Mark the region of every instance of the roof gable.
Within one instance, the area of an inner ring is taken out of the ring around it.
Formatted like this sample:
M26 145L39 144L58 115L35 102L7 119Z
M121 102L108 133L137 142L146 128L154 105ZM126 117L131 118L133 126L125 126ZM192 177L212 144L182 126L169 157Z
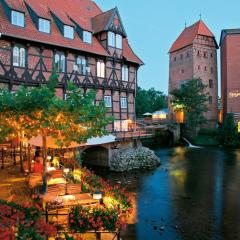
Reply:
M95 34L104 31L112 31L120 33L125 37L127 37L127 35L123 25L122 22L119 12L117 8L115 8L94 17L92 21L93 25L93 30Z
M214 38L215 41L215 37L213 34L201 19L199 21L192 25L184 29L180 35L170 48L169 53L179 50L192 44L197 36L198 35L200 35Z

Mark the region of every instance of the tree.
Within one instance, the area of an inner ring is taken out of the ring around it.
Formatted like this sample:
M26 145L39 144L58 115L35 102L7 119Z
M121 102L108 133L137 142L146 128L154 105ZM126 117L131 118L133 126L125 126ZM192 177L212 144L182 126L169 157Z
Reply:
M78 88L71 84L68 85L67 90L67 96L66 100L60 99L55 95L55 91L58 81L58 76L54 71L49 80L48 84L33 88L21 87L17 92L13 93L8 90L0 89L0 137L2 140L10 137L23 136L28 139L38 135L42 135L43 141L43 156L46 161L46 142L47 136L51 136L57 139L56 143L60 146L67 146L73 141L80 143L84 143L90 138L104 135L107 132L103 129L108 124L111 119L104 117L107 111L103 102L97 106L93 104L95 93L91 91L84 95L81 89Z
M219 130L219 140L220 144L224 145L225 146L237 146L240 144L239 139L238 133L237 131L237 127L234 121L234 117L233 114L229 113L224 120L222 125Z
M152 113L153 112L167 107L167 102L166 97L163 92L155 90L154 88L150 88L149 90L142 89L139 87L137 88L136 103L136 113L137 117L141 118L144 113L148 112Z
M208 110L207 105L208 97L208 93L206 93L206 88L207 86L203 84L201 80L197 79L192 79L194 80L189 80L186 84L180 85L182 86L178 89L174 89L171 93L172 97L171 103L175 112L182 111L184 112L185 121L187 129L190 130L190 135L195 136L197 135L197 131L198 129L206 120L204 116L204 113Z

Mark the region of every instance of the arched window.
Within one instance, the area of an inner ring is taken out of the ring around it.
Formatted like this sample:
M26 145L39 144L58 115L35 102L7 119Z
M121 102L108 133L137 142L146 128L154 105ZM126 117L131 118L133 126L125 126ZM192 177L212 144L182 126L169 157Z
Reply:
M54 57L54 62L56 70L56 71L61 72L65 72L65 62L66 60L64 54L62 54L56 53Z
M21 47L15 46L14 45L13 52L13 66L21 67L25 67L25 49Z
M121 49L122 49L122 36L118 34L116 34L116 48Z
M79 68L79 72L84 75L86 75L87 71L88 70L89 70L87 67L87 62L85 57L83 56L78 56L77 59L77 64Z

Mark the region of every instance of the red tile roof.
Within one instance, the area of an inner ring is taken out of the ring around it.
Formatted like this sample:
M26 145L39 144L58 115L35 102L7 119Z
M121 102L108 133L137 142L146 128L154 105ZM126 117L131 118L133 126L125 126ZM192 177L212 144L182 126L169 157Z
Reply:
M129 44L127 39L125 37L123 40L123 55L128 61L136 63L142 65L144 64L136 55L133 51Z
M213 34L201 19L199 21L192 25L184 29L183 31L177 39L173 44L169 51L169 53L171 53L178 50L190 45L194 43L193 42L197 36L197 35L201 35L210 37L215 38Z
M26 4L40 17L48 19L52 20L51 12L52 12L65 24L74 25L74 22L80 26L83 29L87 31L94 32L94 29L100 27L103 22L95 23L96 16L109 16L112 10L105 13L103 13L96 3L90 0L24 0L5 0L5 1L11 9L25 12L26 27L24 28L12 25L9 21L2 7L2 0L0 3L0 32L4 35L37 42L58 46L93 53L104 56L109 56L109 54L99 42L94 35L92 44L84 43L75 30L75 36L73 40L65 38L59 30L56 24L53 20L51 22L51 33L49 34L39 32L32 20L26 6ZM123 54L126 59L135 63L142 64L141 60L135 55L128 44L123 44ZM92 25L96 23L96 27Z
M109 21L109 20L113 14L115 10L116 9L112 9L108 11L100 14L94 17L93 17L92 21L93 25L93 31L94 33L98 33L104 30L105 30L106 27Z

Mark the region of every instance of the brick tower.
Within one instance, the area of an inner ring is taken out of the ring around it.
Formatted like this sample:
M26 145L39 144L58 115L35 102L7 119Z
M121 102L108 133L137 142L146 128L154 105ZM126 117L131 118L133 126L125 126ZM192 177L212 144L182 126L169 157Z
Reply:
M204 84L208 86L207 91L209 94L208 107L208 111L205 115L208 121L208 126L215 127L218 117L218 89L217 66L217 52L218 46L216 42L215 37L202 20L201 20L188 27L186 27L177 39L173 44L169 51L169 94L174 89L178 88L187 81L193 79L201 79ZM170 117L173 121L176 118L170 106L170 102L169 100Z

